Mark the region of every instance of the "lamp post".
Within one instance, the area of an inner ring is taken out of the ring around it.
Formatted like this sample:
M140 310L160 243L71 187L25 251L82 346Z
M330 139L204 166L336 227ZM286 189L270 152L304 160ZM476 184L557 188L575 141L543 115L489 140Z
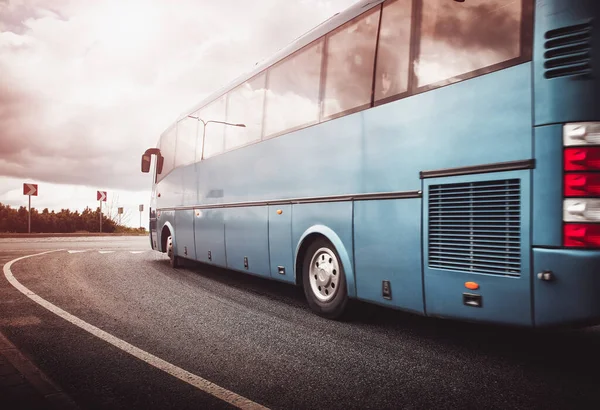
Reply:
M238 124L221 121L213 120L211 120L205 121L199 117L188 115L187 117L201 121L203 124L202 145L202 149L201 160L205 159L204 158L205 135L207 124L211 123L215 123L227 125L237 127L241 127L246 128L245 124L237 123Z

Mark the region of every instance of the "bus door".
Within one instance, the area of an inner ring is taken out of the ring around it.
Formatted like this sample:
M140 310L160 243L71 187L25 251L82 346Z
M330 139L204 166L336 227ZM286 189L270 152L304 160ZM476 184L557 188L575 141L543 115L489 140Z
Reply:
M155 209L151 207L149 211L150 218L149 219L149 225L151 242L151 246L153 250L157 250L158 249L157 244L157 222L156 211Z

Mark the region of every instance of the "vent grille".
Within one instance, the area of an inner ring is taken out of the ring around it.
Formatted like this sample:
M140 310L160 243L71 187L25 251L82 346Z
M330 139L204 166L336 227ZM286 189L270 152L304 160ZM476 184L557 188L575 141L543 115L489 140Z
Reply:
M429 267L457 271L462 271L512 276L520 276L521 270L520 238L520 210L521 204L519 179L502 180L456 184L434 185L429 187Z
M554 78L568 76L588 74L592 72L591 61L591 50L592 26L589 24L581 24L549 31L545 35L546 41L544 45L546 50L544 57L545 78Z

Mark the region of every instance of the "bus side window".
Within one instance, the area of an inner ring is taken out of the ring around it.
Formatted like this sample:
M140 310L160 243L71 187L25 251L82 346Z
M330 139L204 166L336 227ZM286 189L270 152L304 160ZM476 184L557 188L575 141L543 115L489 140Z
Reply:
M325 90L323 100L323 117L328 118L338 114L361 108L367 108L371 102L372 83L380 8L376 7L343 25L327 36L327 41L325 79Z
M261 139L262 131L262 124L266 76L264 71L228 93L227 102L227 122L236 124L241 122L246 127L237 127L229 126L225 128L225 150L236 148Z
M385 2L383 8L379 38L376 68L375 97L376 101L388 98L408 91L408 84L410 60L411 27L412 9L413 0L394 0Z
M319 122L319 93L321 74L321 63L323 51L323 39L319 39L293 54L282 61L269 68L267 78L267 84L264 137L269 137L286 131Z
M225 126L222 124L212 122L207 124L205 127L204 148L204 153L203 158L208 158L222 153L224 149L224 136ZM206 122L211 121L226 121L226 95L223 96L201 109L199 113L199 117ZM202 139L203 135L203 125L200 121L199 127L198 138ZM200 141L197 146L203 146Z
M162 172L157 176L157 181L159 181L163 178L174 168L175 152L177 130L175 126L174 126L166 132L161 138L160 143L160 152L164 159Z
M177 136L175 160L175 167L188 165L194 162L196 158L196 142L198 125L199 121L192 118L187 117L178 122L177 127Z
M488 68L518 58L521 52L521 25L523 6L523 0L508 1L504 0L471 0L462 3L444 0L424 0L421 26L419 54L415 62L415 72L417 76L417 86L442 85L481 74L477 70Z

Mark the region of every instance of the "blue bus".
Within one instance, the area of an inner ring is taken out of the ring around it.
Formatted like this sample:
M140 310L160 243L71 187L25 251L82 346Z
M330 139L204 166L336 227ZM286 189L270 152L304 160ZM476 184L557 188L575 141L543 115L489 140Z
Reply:
M596 23L600 5L594 0L364 0L327 20L266 61L184 113L161 135L158 145L142 155L142 172L153 172L150 224L152 249L167 253L174 268L187 259L302 286L311 310L327 318L341 318L351 298L423 315L519 326L589 325L600 322L600 80L594 70L600 66L600 53L592 53L592 45L600 41Z

